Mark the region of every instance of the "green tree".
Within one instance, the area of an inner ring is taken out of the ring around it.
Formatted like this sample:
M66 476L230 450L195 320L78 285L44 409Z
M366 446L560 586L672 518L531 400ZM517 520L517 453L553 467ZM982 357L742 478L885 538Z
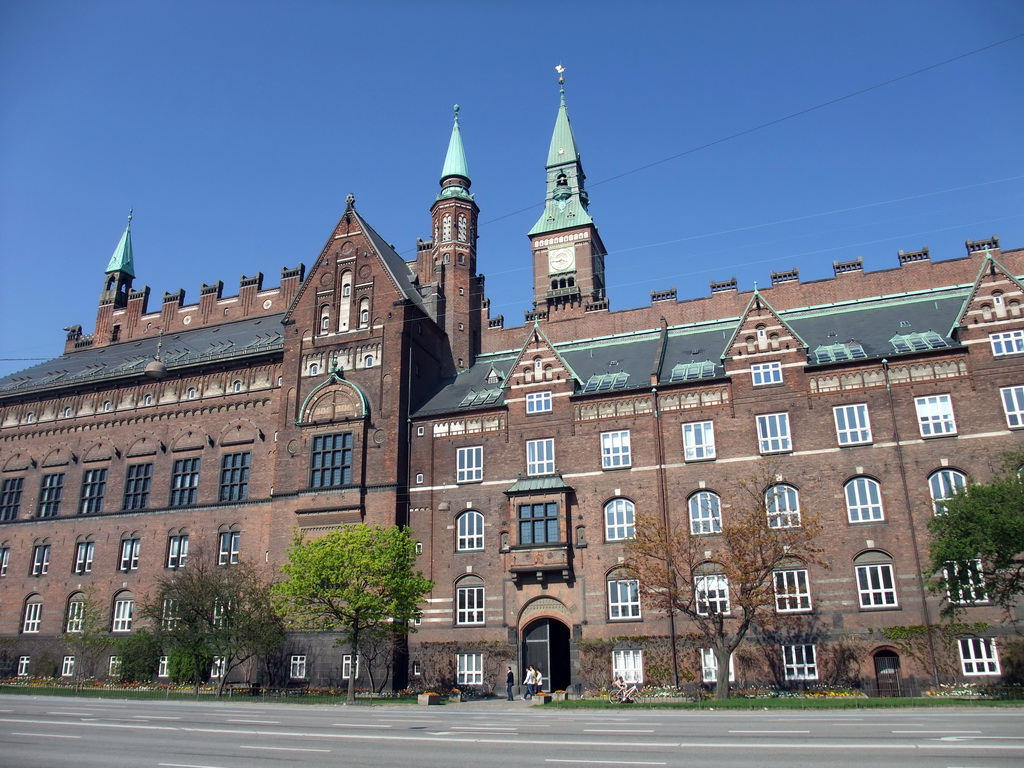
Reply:
M150 682L157 672L162 649L159 638L147 631L142 630L121 638L116 641L117 652L121 660L119 677L122 682Z
M625 571L637 579L648 604L670 615L680 614L688 618L708 648L713 649L717 662L716 699L729 697L729 659L753 625L768 626L776 622L774 571L803 567L812 563L827 567L819 558L821 549L813 543L821 527L814 515L794 511L786 489L776 471L766 463L750 478L738 482L732 493L722 499L719 519L704 533L694 535L687 523L669 523L653 515L636 515L635 536L626 543Z
M355 655L361 647L365 636L389 628L398 633L409 633L411 621L420 615L419 605L433 586L415 567L415 544L407 528L370 526L359 524L332 531L323 537L306 540L300 532L295 535L287 563L283 567L284 579L274 587L281 609L293 626L304 631L340 632L342 641ZM349 676L347 701L355 702L355 674Z
M83 678L91 677L94 673L94 668L99 658L114 642L110 634L109 615L104 605L96 596L95 586L90 586L84 592L76 593L69 602L68 615L65 621L62 637L66 648L75 658L73 678L77 686Z
M1002 607L1008 614L1024 590L1024 481L1019 473L1024 463L1024 451L1016 451L1004 457L1001 471L985 484L971 483L943 503L944 511L931 520L930 567L934 576L929 585L935 592L952 596L943 609L944 616L953 617L977 602L992 602Z
M271 598L272 582L255 566L244 561L234 565L217 565L212 557L201 551L193 551L188 560L187 567L163 578L157 584L152 597L142 606L142 614L149 619L157 636L173 657L191 659L194 685L197 694L201 682L206 678L213 657L220 658L218 695L223 694L224 686L232 670L254 657L272 653L280 647L285 637L284 627Z

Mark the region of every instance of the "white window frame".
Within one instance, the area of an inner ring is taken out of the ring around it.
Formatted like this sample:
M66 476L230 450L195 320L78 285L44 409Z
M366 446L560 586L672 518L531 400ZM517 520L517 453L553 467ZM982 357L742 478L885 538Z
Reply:
M169 656L159 656L157 675L158 678L165 678L169 677Z
M543 413L552 411L553 406L552 399L552 393L549 391L535 392L526 394L526 413L529 414Z
M66 678L74 676L75 659L75 655L64 655L62 665L61 676Z
M458 483L465 483L482 481L483 473L483 446L470 446L457 448L457 475L456 479Z
M1015 386L1005 387L1000 390L1001 400L1008 428L1015 428L1024 427L1024 385L1017 385Z
M121 548L118 571L127 572L137 570L139 566L139 560L141 540L138 538L121 539Z
M959 594L953 594L947 587L947 597L950 603L972 605L989 602L984 582L982 562L979 557L966 562L956 563L950 562L946 564L944 570L947 581L954 575L961 578ZM966 571L965 575L961 576L961 571Z
M708 574L697 578L694 585L696 606L698 615L730 615L731 609L728 577L720 574Z
M485 586L480 584L461 586L456 587L456 626L479 626L485 624Z
M170 569L180 569L186 567L189 547L189 534L177 534L169 537L168 548L168 558L166 567Z
M605 541L621 541L631 539L635 536L635 506L632 501L623 497L617 497L608 501L605 505Z
M83 631L85 608L85 598L70 600L68 604L67 615L65 626L65 633L78 633Z
M465 686L483 685L483 653L475 652L477 653L457 653L457 684Z
M968 638L960 638L958 644L961 662L962 673L966 676L997 675L1001 674L997 647L994 638L966 637Z
M29 675L29 670L32 656L26 655L19 656L16 674L19 677L25 677Z
M684 461L704 461L716 458L716 451L713 421L682 423L682 429L684 449Z
M957 490L966 488L967 476L957 470L948 468L943 468L932 473L928 478L930 495L934 514L940 515L945 513L945 502L951 498Z
M792 443L788 411L756 415L759 446L759 452L764 455L769 454L792 452Z
M704 535L721 533L722 527L721 497L713 491L703 490L691 495L688 500L690 526L691 535Z
M110 655L108 662L108 677L117 678L120 676L121 668L121 655Z
M767 515L768 528L775 529L799 528L802 523L799 495L799 491L793 486L786 483L777 483L765 491L765 507Z
M816 660L816 646L812 644L796 644L794 645L784 645L782 649L783 655L784 676L786 680L818 680L818 670Z
M25 604L24 617L22 628L22 634L38 633L40 630L42 607L44 606L40 600L35 602L29 602Z
M915 406L921 437L935 437L956 434L957 430L951 398L950 394L937 394L915 398Z
M838 445L843 446L869 444L873 441L871 429L869 411L866 403L860 403L837 406L833 408L834 419Z
M290 679L305 679L307 676L307 659L306 655L291 655L290 659L289 672Z
M898 607L898 603L894 570L892 563L873 563L855 566L859 603L861 609L881 609Z
M812 610L812 605L809 584L809 574L807 569L781 569L773 572L773 582L775 598L775 609L777 613L800 613Z
M555 468L554 438L546 438L527 441L527 475L536 476L554 474Z
M631 455L630 434L629 430L617 430L619 431L604 432L600 434L602 459L602 469L617 469L631 466Z
M219 535L218 565L232 565L239 563L240 547L240 531L223 531Z
M643 683L643 651L639 649L621 649L612 651L612 679L622 678L625 683L639 685Z
M477 510L466 510L459 514L456 520L457 536L456 551L478 551L484 549L484 515Z
M95 544L91 541L85 541L76 543L75 567L74 573L79 575L91 573L92 566L94 558Z
M43 544L34 546L33 555L33 563L32 576L42 576L47 574L50 557L50 544Z
M844 486L844 493L847 507L848 521L852 523L875 522L884 520L885 518L881 487L879 482L873 478L866 476L857 476L849 480Z
M718 661L714 649L708 648L701 648L702 683L717 683ZM734 654L730 654L729 661L729 682L735 682Z
M212 679L219 679L224 676L225 672L226 660L224 656L220 655L215 655L212 659L211 668L209 677Z
M638 579L608 579L608 612L609 620L616 621L641 619L641 608Z
M344 654L342 658L342 679L347 680L352 676L353 660L353 654ZM355 659L355 678L359 679L360 656L356 654Z
M0 550L0 577L6 576L9 567L10 549L9 547L2 547Z
M754 387L767 386L782 383L783 379L782 368L781 362L777 361L753 364L751 367L752 382Z
M111 629L112 632L131 632L134 608L134 598L124 598L115 601Z
M993 356L998 357L1024 353L1024 330L1018 329L1016 330L1007 331L996 333L990 333L989 338Z

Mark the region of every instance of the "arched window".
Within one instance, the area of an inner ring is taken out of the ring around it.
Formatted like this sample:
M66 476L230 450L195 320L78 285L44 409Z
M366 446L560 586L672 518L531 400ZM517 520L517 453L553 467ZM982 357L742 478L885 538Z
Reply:
M33 423L35 420L35 416L34 412L29 412L26 416L26 422L29 423Z
M712 534L721 532L722 527L721 512L721 499L716 493L709 491L701 491L692 495L689 500L689 510L691 534Z
M144 397L144 404L145 406L149 406L153 404L153 395L149 394L148 394Z
M858 555L854 560L859 599L859 604L861 609L896 607L897 599L892 558L887 553L877 550L869 550Z
M187 399L191 400L196 398L197 394L197 390L194 388L189 388L187 392Z
M957 470L947 469L935 471L929 478L929 488L933 506L933 510L936 515L942 514L946 511L944 503L958 491L966 487L966 476Z
M442 241L450 241L452 238L452 217L449 215L445 215L442 220Z
M71 417L72 413L72 409L70 407L66 407L63 412L64 418Z
M38 633L40 630L42 607L42 598L38 593L27 596L24 606L22 633Z
M467 510L457 517L457 551L483 550L484 546L484 516L476 510Z
M347 298L351 296L352 288L352 273L347 271L342 274L341 281L342 286L341 291L341 295L343 298Z
M800 527L801 523L801 517L798 490L789 484L778 484L768 488L765 493L765 505L769 527L776 529Z
M309 375L314 376L318 375L319 371L319 365L316 363L311 363L309 366Z
M370 321L370 306L368 298L363 298L360 303L359 316L359 327L364 328L369 327Z
M485 613L484 606L485 592L483 580L477 576L466 576L457 583L456 590L456 625L462 626L471 625L481 625L485 623Z
M468 237L467 218L463 215L458 216L458 239L462 242L468 242Z
M104 412L108 412L112 410L112 403L109 399L103 403L103 410Z
M880 484L872 478L863 476L851 479L844 485L849 522L853 523L884 520L884 512L882 502Z
M330 332L330 321L329 310L326 308L324 308L321 313L320 324L320 332L323 334Z
M374 355L366 355L364 359L364 367L367 368L373 367L374 363Z
M82 632L85 618L86 596L84 592L77 592L70 595L67 605L65 628L65 632L70 633L75 633Z
M634 538L634 526L635 507L633 502L624 498L616 498L609 501L605 506L606 541L617 541Z
M235 380L232 384L232 392L238 393L242 391L242 382L239 380Z
M641 609L638 579L624 578L627 574L620 571L613 571L608 576L608 619L613 620L629 620L641 618Z
M133 594L129 591L125 590L117 593L114 597L111 627L111 632L130 632L132 628L133 617L134 613L134 599Z

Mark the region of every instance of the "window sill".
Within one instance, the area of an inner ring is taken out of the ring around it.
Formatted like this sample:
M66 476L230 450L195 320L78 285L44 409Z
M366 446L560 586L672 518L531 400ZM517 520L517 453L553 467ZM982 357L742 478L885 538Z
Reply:
M932 440L953 437L958 437L958 432L954 431L940 434L921 435L921 440Z
M632 469L632 464L627 465L608 467L602 466L602 472L613 472Z
M717 456L713 456L697 458L688 458L684 456L684 463L691 464L703 463L715 461L717 458Z
M892 606L859 606L859 610L863 612L882 612L901 611L903 606L897 605Z

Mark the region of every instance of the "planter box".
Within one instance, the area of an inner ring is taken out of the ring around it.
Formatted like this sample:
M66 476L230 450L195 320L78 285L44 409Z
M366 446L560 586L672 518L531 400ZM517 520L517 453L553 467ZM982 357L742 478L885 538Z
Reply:
M552 694L535 694L531 701L535 705L543 705L552 702Z
M568 692L553 692L551 695L553 701L568 701Z
M417 698L418 705L439 705L441 702L441 697L436 694L419 694Z

